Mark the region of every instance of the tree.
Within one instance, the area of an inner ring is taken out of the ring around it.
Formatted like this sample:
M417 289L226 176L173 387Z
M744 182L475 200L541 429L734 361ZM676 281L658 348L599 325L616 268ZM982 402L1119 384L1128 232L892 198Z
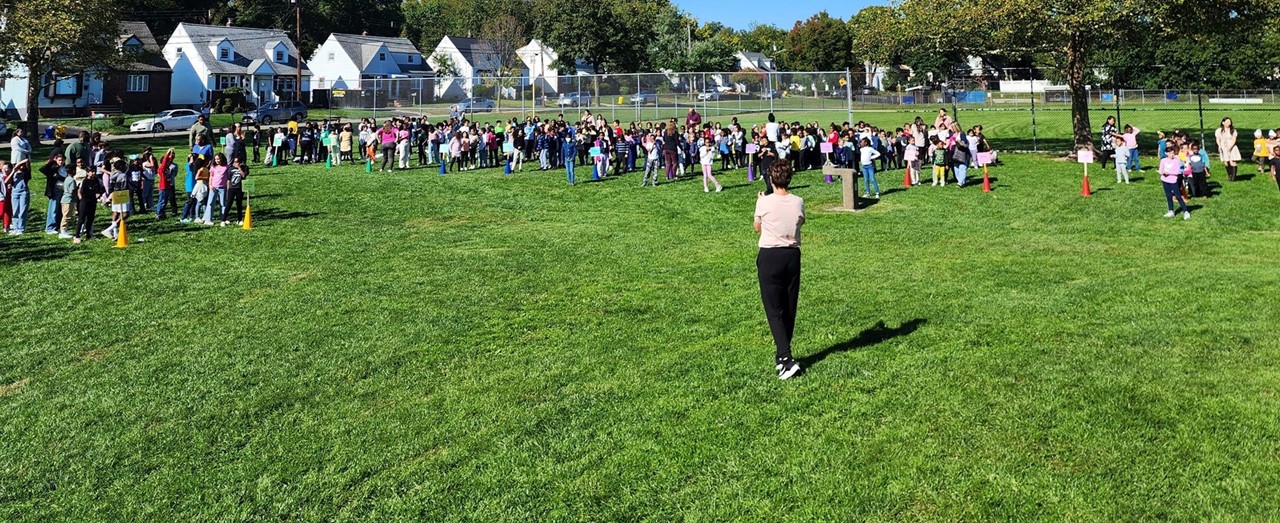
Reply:
M852 44L852 55L864 59L868 84L877 70L892 64L901 57L901 38L906 32L901 24L901 19L894 8L886 6L872 6L863 9L850 18L847 24Z
M967 55L993 54L1007 56L1021 56L1038 53L1061 67L1070 92L1074 141L1078 147L1092 146L1092 135L1088 107L1091 64L1100 50L1119 45L1131 46L1130 28L1143 25L1155 35L1166 38L1184 29L1189 21L1194 21L1195 32L1206 35L1246 34L1273 19L1277 6L1265 0L1235 0L1228 2L1213 0L1184 0L1176 3L1144 2L1137 0L926 0L906 0L899 7L904 24L926 40L925 48L938 53L962 52Z
M85 75L100 74L103 68L123 63L126 58L119 50L117 42L120 36L116 6L113 0L25 0L8 4L0 13L6 24L0 42L0 71L13 71L13 66L24 67L29 81L26 95L28 112L27 131L34 137L39 126L39 92L58 81L59 75L80 74L83 82ZM76 38L64 38L68 34Z
M747 92L755 92L761 90L767 79L766 75L759 70L748 68L739 71L731 75L731 81L735 84L743 86Z
M840 20L830 17L826 11L822 11L802 22L797 21L787 37L788 66L798 70L825 71L845 70L851 63L849 35L845 23Z
M502 92L504 88L513 87L515 82L519 78L521 61L517 54L517 50L525 45L528 41L524 24L510 14L501 14L486 21L481 30L481 36L487 43L485 53L488 63L495 67L495 79L490 82L497 92L496 98L499 111L501 108Z
M786 47L787 32L773 25L767 25L753 24L745 31L739 33L738 38L742 50L762 53L771 57L780 69L783 65L777 52Z
M622 40L633 28L620 28L610 11L610 4L605 2L570 0L531 0L530 9L540 15L535 20L534 35L555 49L558 53L557 68L571 71L579 58L594 66L597 73L604 73L616 54Z
M689 52L688 71L711 72L729 71L734 66L734 54L736 50L734 45L721 36L705 40L701 40L693 43Z
M444 52L439 52L430 56L428 60L436 76L443 78L456 78L460 73L460 69L454 61L451 55Z

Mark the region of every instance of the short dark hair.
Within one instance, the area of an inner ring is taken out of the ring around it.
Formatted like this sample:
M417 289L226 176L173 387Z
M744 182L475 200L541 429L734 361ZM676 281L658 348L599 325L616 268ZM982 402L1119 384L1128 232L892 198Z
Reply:
M112 165L114 171L123 172L127 166L126 162L122 159L117 159Z
M788 189L793 173L789 162L781 161L775 161L770 164L769 171L769 178L770 182L775 188L782 189Z

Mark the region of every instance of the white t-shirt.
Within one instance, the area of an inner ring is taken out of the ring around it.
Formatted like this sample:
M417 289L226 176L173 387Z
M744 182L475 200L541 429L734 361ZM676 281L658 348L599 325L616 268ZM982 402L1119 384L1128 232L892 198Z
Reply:
M755 222L761 224L761 232L759 242L759 248L799 247L801 242L801 227L805 221L804 206L803 199L792 194L782 195L775 193L758 198L755 213Z
M708 166L714 165L714 157L715 155L713 147L704 144L700 149L700 164Z
M777 142L780 126L777 122L770 122L765 124L765 132L768 140L772 142Z

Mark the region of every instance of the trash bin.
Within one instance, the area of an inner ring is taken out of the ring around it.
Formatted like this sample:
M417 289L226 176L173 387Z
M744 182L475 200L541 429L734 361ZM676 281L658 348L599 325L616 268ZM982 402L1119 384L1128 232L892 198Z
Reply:
M54 136L55 130L53 126L48 126L45 130L43 138L46 140L53 140Z

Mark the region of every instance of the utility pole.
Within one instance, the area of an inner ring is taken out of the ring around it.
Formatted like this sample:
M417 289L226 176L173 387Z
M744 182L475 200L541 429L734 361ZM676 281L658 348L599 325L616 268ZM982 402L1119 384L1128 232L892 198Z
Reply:
M296 77L295 90L295 99L302 102L302 78L301 69L303 61L301 43L300 0L291 0L295 5L295 12L296 34L295 46L297 50Z

